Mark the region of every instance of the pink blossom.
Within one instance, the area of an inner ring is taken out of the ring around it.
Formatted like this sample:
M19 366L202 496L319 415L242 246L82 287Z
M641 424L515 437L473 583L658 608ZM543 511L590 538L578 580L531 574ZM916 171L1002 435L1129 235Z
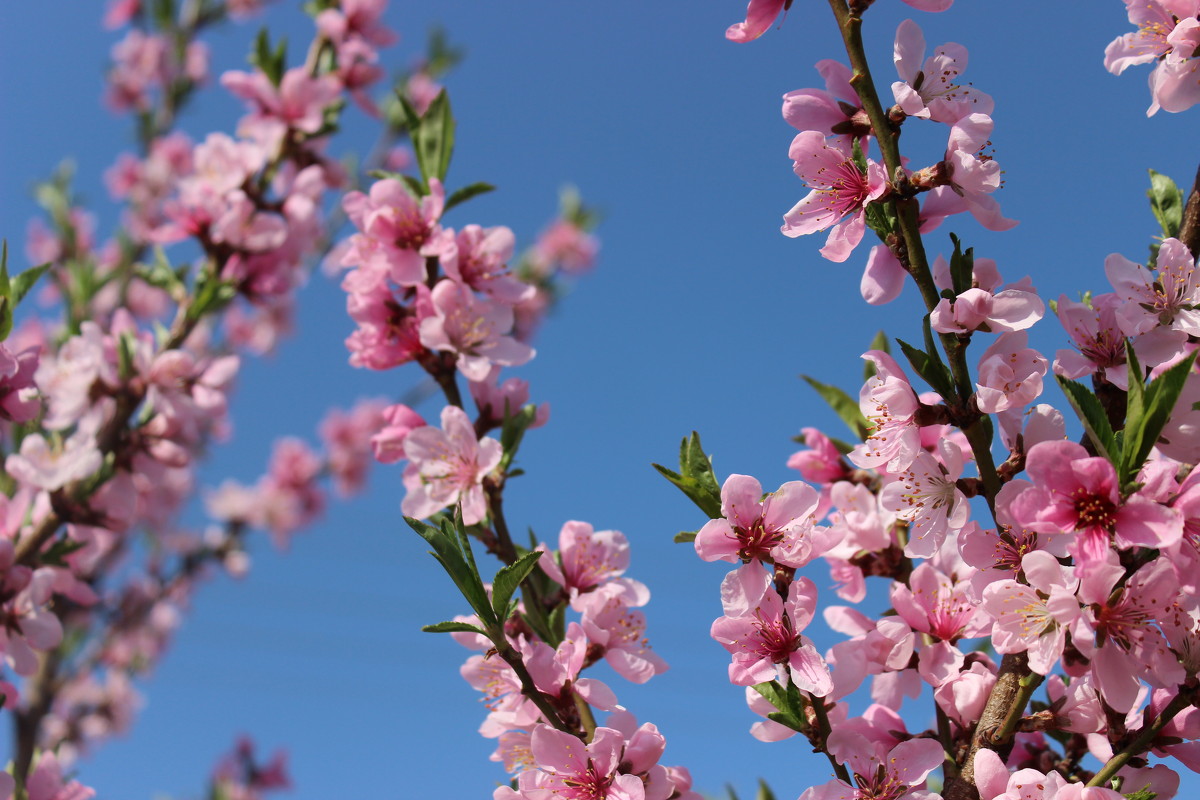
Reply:
M452 504L461 505L464 524L474 525L486 518L488 512L482 484L484 479L497 467L503 454L500 443L488 437L479 440L466 413L456 406L446 406L441 413L442 428L428 426L412 430L404 442L405 455L411 461L404 474L404 484L408 492L401 505L404 515L421 518L427 517Z
M640 684L667 670L668 664L651 649L645 635L646 619L644 613L630 608L627 602L628 596L624 586L608 584L582 597L578 605L582 614L581 625L588 638L591 647L598 648L614 671L631 682Z
M791 567L801 567L837 542L828 529L817 525L814 514L819 498L813 488L799 481L788 482L764 498L760 483L754 477L735 474L726 479L721 492L723 518L710 520L699 531L694 543L697 554L705 561L723 560L733 563L753 560L772 561Z
M920 430L912 420L920 404L904 372L890 355L882 351L869 351L862 356L875 365L875 373L860 390L859 401L861 411L871 425L871 432L866 441L855 448L848 457L858 468L869 469L884 466L891 472L899 472L910 465L920 449Z
M458 369L469 380L483 380L494 364L509 366L524 364L534 357L535 351L527 345L512 338L509 334L513 325L513 312L511 307L501 303L476 299L470 291L453 280L444 279L434 287L431 296L433 315L421 320L419 328L421 342L430 349L455 353Z
M426 276L425 257L441 254L444 243L439 235L442 231L438 222L444 209L444 189L440 181L431 178L429 195L416 199L402 182L392 179L375 181L368 194L349 192L343 200L343 207L348 217L360 232L351 237L350 245L341 260L342 266L356 266L365 273L356 279L355 291L364 291L368 285L382 284L387 279L400 286L408 287L422 283Z
M498 301L513 305L530 298L536 290L533 286L523 283L512 275L508 267L515 245L515 237L509 228L502 226L485 229L477 225L468 225L455 236L453 244L442 257L441 262L446 274L455 280L485 294Z
M894 49L894 62L901 81L891 84L895 101L906 114L949 124L953 123L970 113L977 112L990 115L995 107L992 98L969 85L961 85L955 82L967 66L967 50L956 43L942 44L928 60L924 58L926 47L921 28L911 20L905 20L898 26Z
M395 404L382 409L382 424L378 431L371 437L370 441L376 460L388 464L397 462L405 457L403 446L405 440L410 432L427 424L421 416L404 404Z
M745 21L731 25L725 33L726 38L731 41L742 43L754 40L763 34L780 14L790 7L792 0L750 0L748 7Z
M542 545L543 554L539 562L543 571L553 580L569 592L572 599L618 579L630 565L630 546L624 534L615 530L594 531L592 524L573 520L564 523L559 534L559 549L556 556ZM632 596L642 597L641 602L630 602L629 605L641 605L648 601L648 592L642 584L628 579L623 579Z
M597 727L590 743L585 744L574 736L541 724L533 729L531 747L537 769L522 772L518 777L519 792L514 796L530 800L551 800L556 797L565 800L646 800L646 787L638 775L622 771L622 763L625 751L625 738L619 731L606 727Z
M721 590L725 616L714 621L710 634L733 655L728 674L733 684L745 686L790 676L790 680L802 690L823 698L833 690L833 683L827 666L809 639L800 633L812 619L816 604L817 588L805 577L791 583L786 601L777 594L768 574L756 560L727 574Z
M976 386L976 401L980 411L989 414L1002 412L1011 409L1022 409L1042 393L1042 378L1047 372L1049 362L1036 351L1026 347L1027 337L1024 331L1002 334L982 355L979 363Z
M942 440L937 444L945 466L926 451L918 452L908 468L893 473L895 479L885 485L880 494L880 503L883 508L894 513L897 518L910 522L910 537L904 552L911 557L931 557L941 545L948 533L960 530L969 517L969 509L965 495L957 488L956 482L961 475L963 467L963 457L958 447L950 441Z
M1092 297L1090 305L1070 300L1064 295L1059 297L1057 304L1057 315L1061 324L1076 345L1078 351L1057 350L1054 366L1055 373L1073 379L1095 374L1123 390L1128 388L1128 374L1126 366L1126 339L1119 325L1117 311L1121 303L1114 293Z
M540 232L535 242L532 257L532 266L536 274L549 276L556 268L570 274L576 274L584 272L594 266L600 244L595 237L589 234L575 222L569 219L559 219Z
M956 121L952 126L943 163L949 168L950 184L935 187L928 193L921 212L925 217L942 217L965 211L971 213L978 223L989 230L1000 231L1011 229L1017 222L1002 216L998 202L991 196L1002 184L1000 165L990 156L982 152L989 145L994 123L987 114L971 113Z
M890 749L874 746L863 734L847 729L836 729L828 736L828 749L841 762L848 766L857 786L850 786L840 779L807 789L799 800L915 800L925 794L917 790L923 786L927 776L942 763L944 755L941 744L931 739L914 739L899 743Z
M1039 675L1047 675L1056 666L1065 646L1067 630L1080 614L1080 606L1075 594L1078 583L1071 568L1061 566L1055 557L1043 550L1026 553L1021 563L1028 586L1008 578L991 584L983 591L984 608L995 620L992 638L998 653L1011 653L1028 651L1030 668Z
M81 429L59 444L52 446L40 433L29 434L22 440L19 453L9 453L5 463L5 471L13 477L31 486L48 491L54 491L72 482L88 478L100 468L103 458L96 446L94 432Z
M286 71L277 87L263 72L228 71L221 76L221 84L235 95L250 102L255 109L255 120L267 123L277 123L310 135L318 132L324 123L324 110L337 99L341 89L340 83L335 77L327 75L314 78L307 67L296 67Z
M1197 274L1195 259L1186 246L1177 239L1167 238L1162 242L1154 272L1115 253L1105 260L1105 272L1122 302L1116 311L1122 332L1131 336L1148 332L1159 325L1200 337L1200 278Z
M952 644L963 638L974 638L986 632L991 627L991 618L971 599L968 582L954 580L928 562L923 562L914 569L907 586L898 582L893 582L890 593L893 606L902 619L915 631L929 634L938 640Z
M815 64L818 73L825 79L826 90L806 89L789 92L783 96L782 114L786 122L799 131L818 131L828 136L835 136L840 143L850 148L855 138L865 143L865 137L870 131L870 122L861 106L861 100L850 83L851 71L847 66L834 60L824 59Z
M1080 567L1102 561L1115 532L1119 546L1169 547L1182 537L1182 521L1175 512L1137 493L1122 500L1118 489L1115 468L1106 458L1089 456L1083 447L1072 441L1041 442L1028 450L1026 470L1035 485L1014 498L1012 509L1015 518L1025 527L1041 533L1079 533L1072 550Z
M40 756L35 767L26 782L27 800L87 800L95 795L95 790L85 786L74 780L68 782L63 780L62 769L55 754L45 750Z
M868 159L865 175L853 160L848 149L838 142L829 143L820 131L804 131L795 137L789 151L795 173L811 187L810 193L784 215L783 233L792 238L832 228L825 246L820 250L824 257L835 262L844 262L862 239L865 232L865 205L880 198L889 190L882 166Z
M35 380L35 373L39 365L40 347L31 347L14 354L4 344L0 342L0 418L13 422L26 422L36 417L41 410L41 402Z
M385 408L382 400L364 400L357 403L348 413L335 409L331 410L321 422L319 432L327 453L327 469L331 474L338 492L345 497L363 488L372 456L372 446L376 433L383 425Z

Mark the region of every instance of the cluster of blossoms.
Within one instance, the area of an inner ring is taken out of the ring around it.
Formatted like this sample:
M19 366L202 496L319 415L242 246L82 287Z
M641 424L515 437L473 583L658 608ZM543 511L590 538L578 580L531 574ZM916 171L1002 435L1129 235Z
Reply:
M562 217L546 228L528 254L515 258L515 237L511 229L470 224L456 230L443 225L443 214L451 204L444 186L446 165L420 161L420 177L397 174L381 178L366 192L349 192L342 204L357 232L335 250L341 265L350 268L343 280L349 314L358 326L347 340L351 364L379 371L415 362L447 400L435 422L428 422L405 403L382 408L383 424L371 441L375 458L383 463L404 462L402 510L414 528L441 549L453 528L456 551L473 537L507 565L486 588L472 559L461 563L471 577L454 570L455 555L441 560L461 588L474 579L478 592L463 591L478 612L435 627L480 653L469 658L460 673L483 694L489 711L479 733L498 742L493 758L514 775L511 785L496 789L496 800L531 800L554 796L632 800L697 800L687 770L658 764L666 742L653 723L639 724L604 682L581 674L602 660L630 682L645 683L668 666L648 645L644 612L650 593L642 583L622 576L629 564L629 543L619 531L596 531L587 522L569 521L560 530L557 551L544 544L524 552L513 543L502 509L502 497L522 435L548 421L548 407L531 405L527 381L502 375L503 368L526 364L535 354L528 341L556 294L556 274L577 273L591 266L598 246L588 231L595 219L570 192L564 196ZM440 95L421 109L411 103L409 124L415 142L446 132L449 103ZM515 588L501 576L520 567L526 577L522 599L510 607L506 601ZM469 414L459 380L465 380L476 412ZM478 602L489 599L498 606L481 611ZM420 518L439 523L441 531L420 522Z
M1184 111L1200 101L1200 3L1195 0L1125 0L1129 20L1139 30L1116 37L1105 50L1104 64L1109 71L1119 75L1129 66L1152 63L1156 64L1149 78L1152 101L1146 115L1152 115L1161 109L1170 112Z
M821 255L844 262L871 227L881 241L869 255L861 292L869 304L887 303L912 276L928 310L925 351L903 345L910 366L933 391L921 391L886 346L864 353L869 372L857 402L832 387L821 387L860 441L848 444L806 427L804 448L788 461L804 477L765 495L757 478L734 474L718 490L712 472L681 458L682 487L711 518L693 537L700 558L739 565L721 582L722 617L713 622L711 635L730 652L729 678L763 719L750 729L757 739L775 742L801 732L831 761L836 780L804 791L801 800L852 798L1112 799L1141 789L1162 800L1175 796L1181 780L1170 765L1149 763L1149 753L1200 771L1194 752L1200 745L1200 599L1195 576L1200 574L1200 435L1196 435L1200 377L1193 365L1200 340L1199 187L1183 213L1163 221L1163 235L1145 266L1113 253L1104 264L1112 292L1051 304L1072 345L1049 358L1029 346L1028 331L1047 314L1028 278L1006 286L995 263L956 246L952 258L926 262L920 236L963 210L990 231L1011 228L991 194L1000 186L1000 168L989 155L992 98L959 81L967 53L959 44L944 44L929 57L918 25L905 20L895 36L892 106L838 61L818 63L826 87L785 94L784 118L798 130L788 155L812 191L784 217L788 237L831 229ZM1197 5L1193 2L1129 2L1129 14L1141 31L1114 41L1106 55L1111 70L1155 60L1154 106L1177 112L1197 101ZM866 601L871 577L885 580L889 610L876 619L851 606L825 606L824 621L843 638L822 655L803 632L818 612L816 584L797 572L823 557L838 598L853 605ZM950 130L944 161L915 171L902 161L896 143L909 117L944 123ZM1069 441L1064 414L1041 400L1050 372L1061 382L1087 431L1081 442ZM746 20L726 32L734 42L757 38L790 3L751 2ZM858 26L870 3L833 4L854 62ZM934 699L936 726L909 733L911 702L926 695ZM856 715L860 687L869 686L869 705ZM941 769L940 791L930 791L929 776ZM993 455L993 417L1003 450ZM950 3L908 3L935 12ZM982 340L986 348L972 360L967 349Z
M252 71L225 71L218 83L249 106L234 136L214 131L198 142L174 128L179 112L208 75L208 54L199 34L228 16L243 17L261 6L259 1L143 5L136 0L110 2L105 22L129 30L113 50L107 93L111 106L134 116L141 152L122 155L105 176L114 198L124 203L121 231L98 245L93 217L76 206L64 175L38 191L52 224L31 223L27 250L32 263L46 265L11 280L4 272L0 352L0 433L4 447L4 493L0 495L0 595L5 621L0 637L4 706L16 719L13 760L0 777L0 793L40 798L87 798L92 790L61 779L61 769L97 742L126 729L141 702L133 682L157 665L202 579L215 565L240 576L248 566L244 540L248 527L266 528L280 542L319 512L325 501L316 480L331 477L342 495L360 488L372 457L371 438L384 426L383 402L362 403L348 414L332 413L322 428L326 454L322 459L297 440L279 444L266 477L252 490L225 489L214 504L219 524L197 532L183 528L178 517L195 491L196 464L212 443L229 435L228 397L246 351L269 351L288 329L294 294L326 247L325 194L346 184L344 169L326 153L348 93L362 93L382 77L375 48L396 38L381 23L383 0L324 2L313 9L315 33L309 63L287 69L285 50L260 42ZM62 321L27 316L13 328L13 308L44 272L38 300ZM194 261L173 266L163 248L183 242Z

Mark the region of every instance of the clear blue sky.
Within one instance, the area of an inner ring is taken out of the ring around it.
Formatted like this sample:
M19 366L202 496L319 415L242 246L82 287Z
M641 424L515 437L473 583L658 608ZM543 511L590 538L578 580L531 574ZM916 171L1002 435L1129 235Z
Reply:
M702 790L716 793L728 781L746 797L760 774L786 799L827 777L828 765L798 741L761 745L745 733L754 719L726 677L726 653L708 637L724 569L701 563L671 536L701 525L700 513L650 469L650 462L672 463L680 436L699 429L721 475L751 472L769 489L796 476L783 466L799 427L815 424L840 435L839 424L796 376L806 373L856 392L862 351L878 328L905 338L918 337L915 291L885 309L868 308L857 296L864 250L842 266L820 259L817 239L788 240L778 233L781 215L805 193L786 156L793 132L779 117L780 96L788 90L822 86L811 64L840 54L825 3L798 0L783 25L751 45L728 44L722 32L745 12L743 2L444 2L395 4L388 21L404 38L385 58L398 69L418 54L429 26L440 22L468 56L447 82L460 127L450 184L489 180L500 191L453 211L446 224L509 224L526 244L555 210L558 188L571 181L604 213L600 267L577 286L542 332L536 361L517 371L553 409L550 425L528 436L506 504L511 524L551 541L567 518L625 531L634 545L631 575L650 585L649 636L672 669L643 688L610 680L624 704L667 736L665 763L687 765ZM467 651L417 628L463 611L444 577L400 519L399 469L377 469L367 498L336 506L283 557L260 540L250 578L208 585L158 673L140 688L148 701L133 731L82 763L82 776L106 798L199 794L213 760L243 732L290 752L296 800L336 797L487 797L504 773L486 759L493 745L474 734L485 710L456 672ZM1161 114L1147 121L1145 71L1114 78L1101 68L1103 47L1127 28L1122 2L1090 3L1086 14L1027 0L993 4L962 0L944 15L921 14L895 0L879 0L868 14L867 33L881 90L891 83L890 42L898 21L913 16L931 44L959 41L972 53L967 78L996 99L995 155L1007 172L1002 207L1022 224L1008 234L988 233L962 218L927 239L935 253L954 229L1013 281L1029 273L1045 298L1105 288L1102 259L1113 250L1140 260L1156 227L1144 200L1147 166L1189 182L1198 158L1194 118ZM47 0L0 5L0 45L6 118L0 129L0 232L19 255L33 206L28 189L67 155L78 163L79 187L108 234L116 216L99 176L132 141L129 126L101 108L102 72L114 36L100 29L101 3ZM202 483L258 477L276 436L312 434L325 409L371 395L399 396L417 378L413 369L374 374L348 368L342 341L351 329L337 284L317 275L302 296L298 335L273 358L246 365L233 407L236 442L215 452ZM242 106L216 89L181 120L192 135L233 128ZM213 69L241 68L257 22L214 35ZM276 3L269 16L298 48L311 31L292 3ZM1050 356L1067 338L1050 322L1038 326L1032 342ZM372 135L360 114L337 148L366 150ZM810 574L824 592L831 582L819 568Z

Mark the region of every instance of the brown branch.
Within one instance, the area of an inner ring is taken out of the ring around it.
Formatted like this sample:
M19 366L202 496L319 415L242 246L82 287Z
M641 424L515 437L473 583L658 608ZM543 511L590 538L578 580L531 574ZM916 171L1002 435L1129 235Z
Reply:
M1179 240L1186 245L1194 258L1200 253L1200 168L1198 168L1194 184L1184 209L1182 223L1179 234Z

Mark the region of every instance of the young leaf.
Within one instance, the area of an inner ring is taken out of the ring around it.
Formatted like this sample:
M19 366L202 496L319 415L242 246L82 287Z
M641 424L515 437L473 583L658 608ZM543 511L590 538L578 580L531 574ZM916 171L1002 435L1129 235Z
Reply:
M950 237L954 248L950 263L950 270L953 289L955 295L959 295L971 288L974 280L973 269L973 248L969 248L964 253L961 249L961 242L955 234L951 233Z
M483 182L478 182L461 188L455 191L448 196L445 202L444 211L448 211L454 207L462 203L475 197L495 190L496 186Z
M859 440L865 440L869 434L870 424L860 409L859 403L843 390L835 386L824 384L806 375L802 375L803 380L810 385L833 410Z
M721 510L720 488L716 481L711 464L711 460L704 452L698 434L694 431L691 436L682 440L680 451L680 472L678 473L657 464L652 465L656 470L679 488L705 513L712 519L723 517Z
M673 541L676 543L690 543L694 541L698 533L697 531L684 531L675 535Z
M804 711L797 695L793 697L791 692L785 689L775 680L754 685L752 688L779 710L768 715L770 719L799 732L804 732L807 728Z
M755 800L776 800L776 796L765 781L761 777L759 780L759 789Z
M515 414L510 415L505 418L501 433L501 444L504 453L500 464L500 470L506 470L514 458L526 431L536 418L537 408L534 404L528 404Z
M1123 483L1134 479L1166 425L1190 374L1196 358L1195 353L1167 370L1149 383L1142 396L1140 381L1136 379L1132 369L1137 363L1132 347L1126 349L1130 360L1129 401L1125 431L1125 445L1121 465L1121 479ZM1137 383L1138 407L1135 411L1134 405L1135 385Z
M424 632L437 633L447 633L458 632L475 633L486 636L486 632L478 627L463 622L451 621L443 622L424 626L420 629Z
M492 606L501 622L507 619L509 602L516 590L538 563L542 555L542 551L532 551L523 555L512 564L505 566L498 571L493 581L492 588Z
M1074 409L1097 453L1106 458L1116 466L1121 464L1120 450L1106 414L1099 400L1084 385L1056 375L1059 384Z
M447 92L443 89L420 118L419 126L411 132L414 150L421 172L426 184L434 177L444 182L453 151L455 135L455 121L452 114Z
M1147 193L1153 213L1160 225L1164 238L1177 237L1182 224L1184 204L1183 193L1171 178L1153 170L1149 170L1151 186Z
M498 627L498 621L488 599L477 570L473 569L464 557L458 546L446 532L415 518L405 517L406 522L433 547L431 553L451 578L482 622L488 627Z

